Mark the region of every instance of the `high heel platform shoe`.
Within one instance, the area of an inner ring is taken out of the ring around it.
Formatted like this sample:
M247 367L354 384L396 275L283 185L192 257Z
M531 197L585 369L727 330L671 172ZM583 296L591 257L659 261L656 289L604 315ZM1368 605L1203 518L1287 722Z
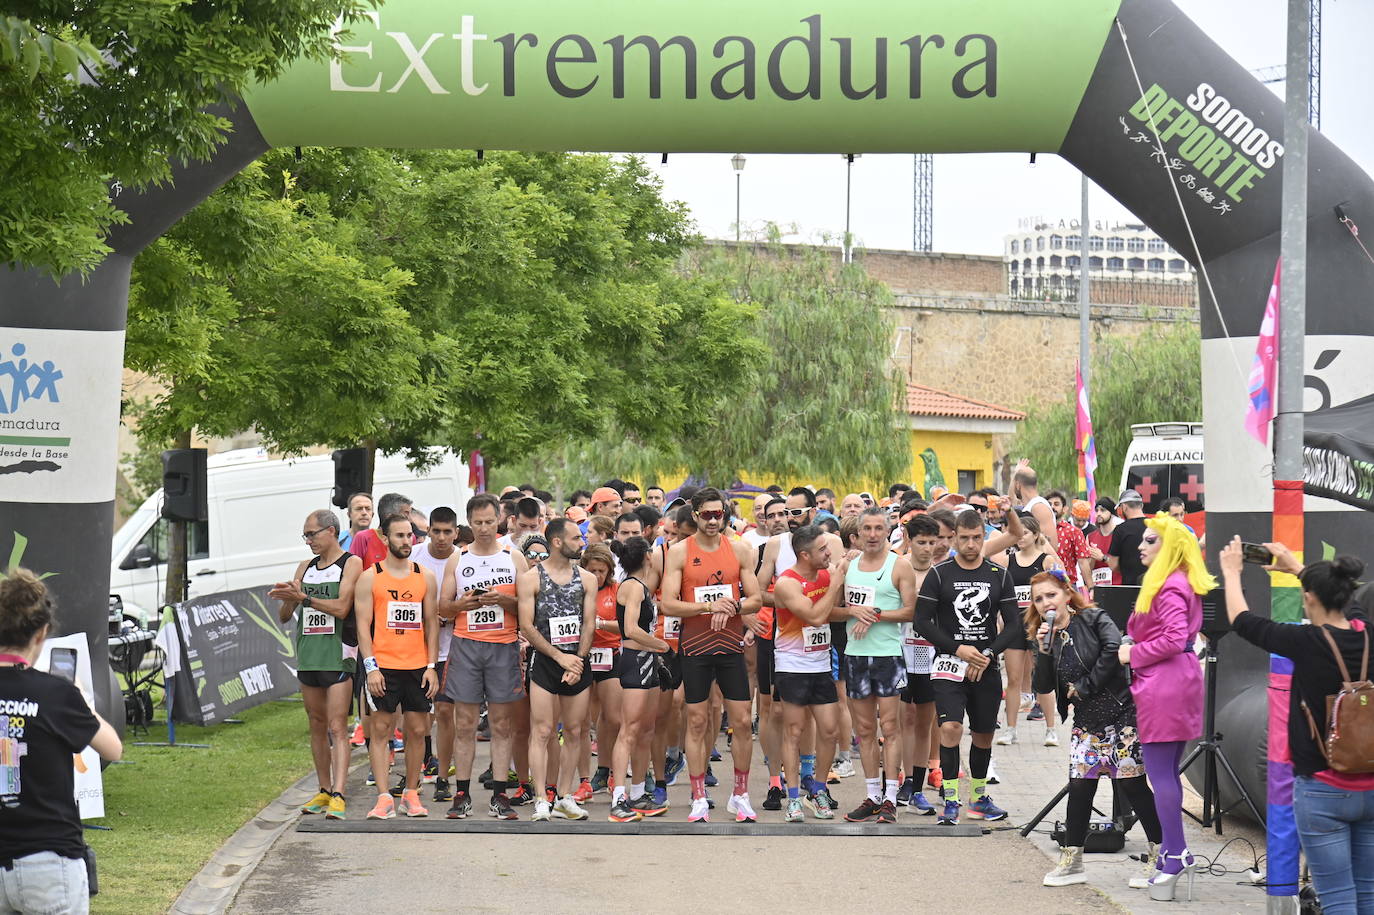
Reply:
M1151 878L1148 886L1151 901L1174 901L1178 884L1181 877L1187 876L1187 901L1191 902L1194 876L1197 867L1195 857L1185 848L1182 853L1175 855L1162 855L1164 860L1174 859L1181 862L1182 868L1178 873L1168 874L1161 871Z

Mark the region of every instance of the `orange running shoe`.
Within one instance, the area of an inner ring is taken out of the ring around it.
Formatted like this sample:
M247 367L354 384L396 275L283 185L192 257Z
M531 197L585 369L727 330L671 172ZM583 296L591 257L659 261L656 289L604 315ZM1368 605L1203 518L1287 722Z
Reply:
M583 778L580 782L572 797L579 805L587 803L592 797L594 793L589 779Z
M392 819L395 815L395 802L389 794L380 794L375 805L367 815L367 819Z
M403 792L400 802L400 811L409 817L428 817L428 810L420 800L417 789L410 789Z
M941 768L937 766L929 769L926 782L928 786L934 790L938 791L942 786L943 781Z

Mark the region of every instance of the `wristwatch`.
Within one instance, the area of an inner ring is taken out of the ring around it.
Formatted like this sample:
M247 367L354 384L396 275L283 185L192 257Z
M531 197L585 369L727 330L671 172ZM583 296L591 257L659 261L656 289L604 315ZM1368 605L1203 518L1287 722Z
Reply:
M301 605L303 608L310 609L313 603L312 598L309 594L306 594L301 601Z

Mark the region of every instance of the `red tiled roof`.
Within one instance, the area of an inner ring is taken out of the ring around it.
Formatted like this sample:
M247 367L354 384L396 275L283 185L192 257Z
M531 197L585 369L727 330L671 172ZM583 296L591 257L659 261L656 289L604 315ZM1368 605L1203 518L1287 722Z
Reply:
M906 411L912 416L935 416L977 419L987 419L1021 421L1027 418L1025 414L1008 408L920 385L907 383Z

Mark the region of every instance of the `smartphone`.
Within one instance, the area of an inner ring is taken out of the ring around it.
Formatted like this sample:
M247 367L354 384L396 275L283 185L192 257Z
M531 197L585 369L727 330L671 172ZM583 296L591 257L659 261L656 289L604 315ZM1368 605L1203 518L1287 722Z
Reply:
M1262 544L1242 542L1243 562L1264 565L1269 565L1273 563L1273 554Z
M74 684L76 677L77 658L75 649L64 647L54 647L50 653L49 668L49 673Z
M471 593L476 596L481 596L487 594L489 589L482 587L478 587L471 590Z

